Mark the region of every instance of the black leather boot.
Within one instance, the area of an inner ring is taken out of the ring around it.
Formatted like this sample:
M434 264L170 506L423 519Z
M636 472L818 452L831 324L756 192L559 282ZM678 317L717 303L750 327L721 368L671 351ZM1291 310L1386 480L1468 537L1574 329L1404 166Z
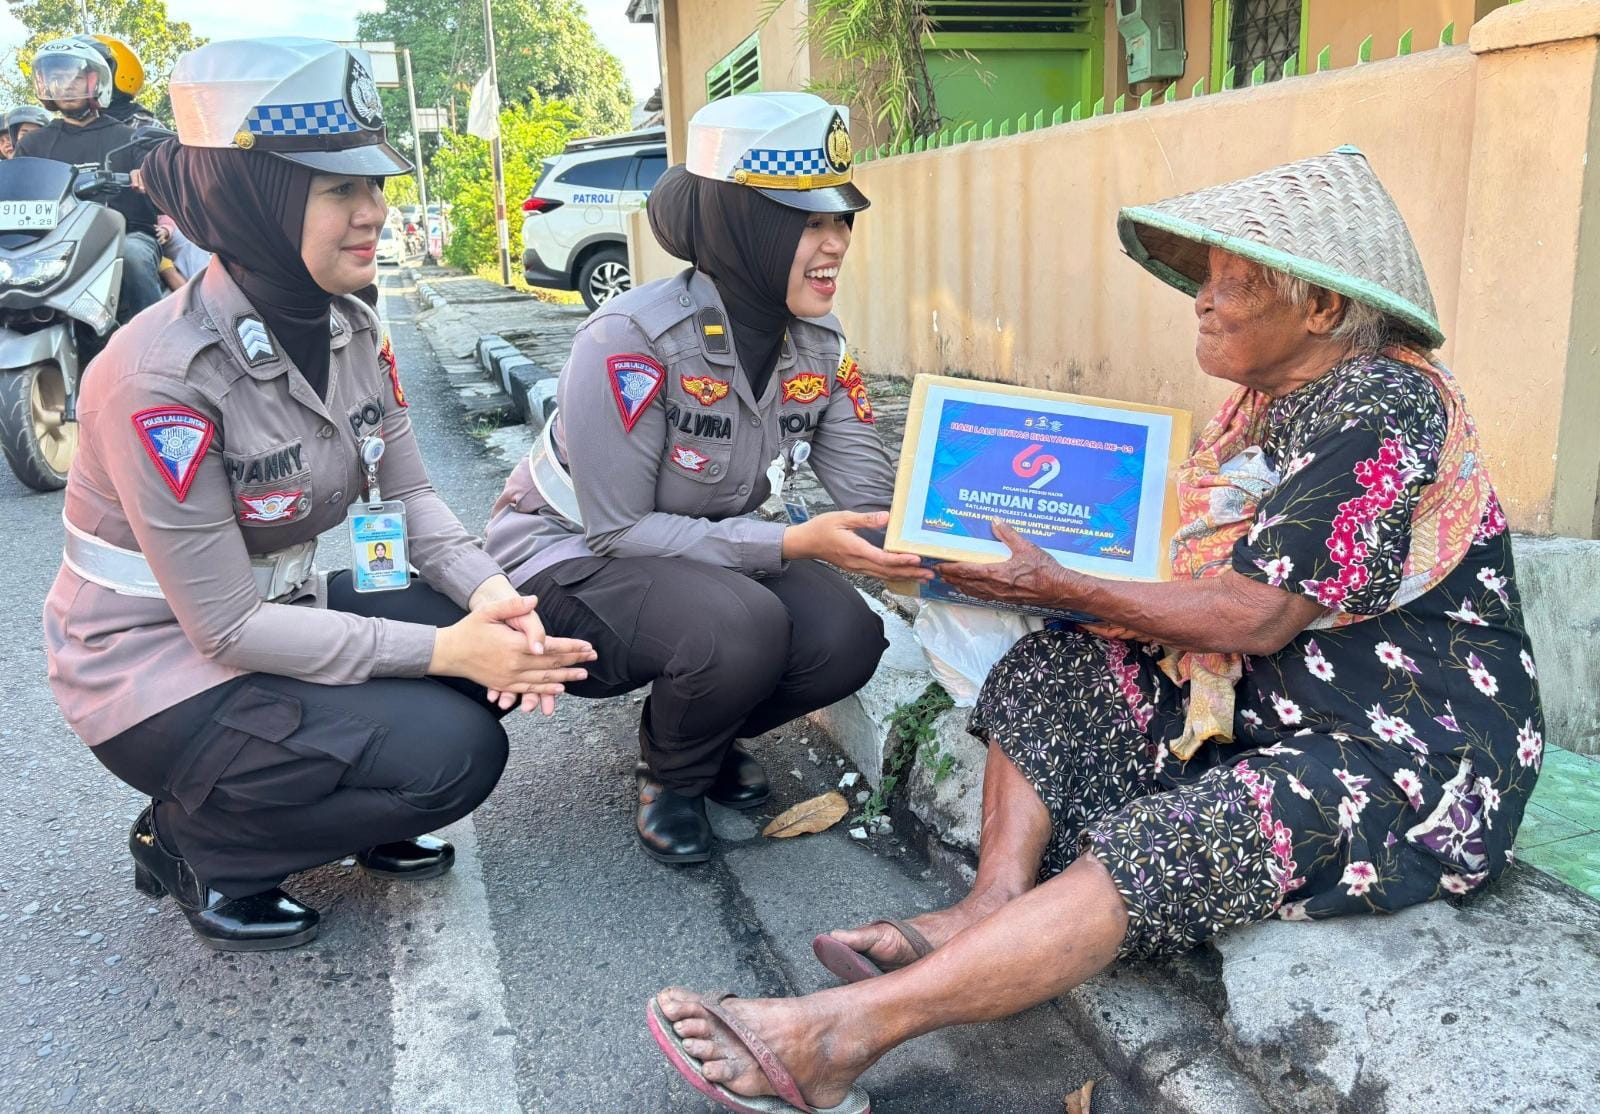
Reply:
M311 941L318 933L320 915L277 888L234 900L202 884L185 859L163 846L156 833L152 804L141 813L130 832L129 845L135 865L135 885L139 892L156 899L170 893L182 909L196 936L208 947L228 951L264 951L291 948Z
M638 835L645 851L658 861L685 864L705 862L710 858L712 834L705 812L704 797L680 795L644 774L639 777Z
M355 857L359 865L370 874L381 878L399 880L422 880L443 875L452 868L455 857L454 847L448 842L429 834L410 839L382 844L356 853Z
M716 779L706 795L712 801L727 808L739 810L752 809L766 803L770 796L770 784L765 771L759 761L735 743L726 754Z

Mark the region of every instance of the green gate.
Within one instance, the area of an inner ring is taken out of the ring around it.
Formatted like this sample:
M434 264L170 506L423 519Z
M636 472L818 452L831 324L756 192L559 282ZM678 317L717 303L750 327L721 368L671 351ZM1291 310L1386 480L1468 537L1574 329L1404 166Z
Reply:
M942 128L1033 114L1043 109L1047 116L1059 105L1092 104L1102 94L1104 67L1104 0L1069 0L1063 3L1032 0L926 0L932 30L923 40Z

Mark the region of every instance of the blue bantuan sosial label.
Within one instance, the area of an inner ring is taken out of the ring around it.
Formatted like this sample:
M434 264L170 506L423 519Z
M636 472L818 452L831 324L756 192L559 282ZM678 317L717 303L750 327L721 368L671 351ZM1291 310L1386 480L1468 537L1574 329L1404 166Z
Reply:
M993 540L992 521L1003 520L1071 567L1103 574L1154 577L1160 556L1160 534L1170 422L1163 416L1128 413L1126 422L1119 411L1020 398L997 404L991 396L958 390L930 393L918 449L919 475L905 521L907 539L933 544L964 538L1003 555L1005 549Z

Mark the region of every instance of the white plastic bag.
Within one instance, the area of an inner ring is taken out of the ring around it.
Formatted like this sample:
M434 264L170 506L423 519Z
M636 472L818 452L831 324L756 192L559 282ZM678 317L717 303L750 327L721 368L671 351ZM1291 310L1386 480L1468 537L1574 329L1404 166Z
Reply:
M957 706L968 707L974 705L982 685L991 669L1018 640L1045 625L1042 618L972 606L939 602L926 602L917 615L913 627L935 676L951 696Z

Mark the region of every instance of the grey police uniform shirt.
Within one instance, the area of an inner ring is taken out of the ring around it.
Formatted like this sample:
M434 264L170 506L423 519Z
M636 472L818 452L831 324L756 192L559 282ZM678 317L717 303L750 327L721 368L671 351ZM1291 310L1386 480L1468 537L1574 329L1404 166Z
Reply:
M758 577L781 571L784 524L750 516L771 495L766 473L775 457L803 441L811 445L809 465L840 508L859 511L887 510L892 500L895 470L874 426L871 406L836 317L793 321L763 396L757 399L737 358L724 308L710 278L692 270L640 287L607 302L579 330L559 381L556 443L573 480L582 526L570 522L546 502L534 485L526 458L515 468L497 502L486 532L488 550L519 587L557 562L584 556L688 558Z
M501 570L436 495L423 468L393 357L379 349L377 315L354 296L334 299L327 399L322 401L292 366L219 262L202 276L122 328L87 370L78 406L80 445L67 484L64 515L77 529L146 557L166 598L135 598L83 579L63 564L45 603L44 624L53 692L72 730L93 746L188 698L242 674L259 671L327 684L353 684L378 676L424 676L432 655L434 627L328 611L316 580L288 602L263 602L258 594L249 559L307 541L343 523L348 506L365 496L357 439L379 433L387 443L378 474L383 498L405 502L412 560L426 581L464 607L475 589Z

